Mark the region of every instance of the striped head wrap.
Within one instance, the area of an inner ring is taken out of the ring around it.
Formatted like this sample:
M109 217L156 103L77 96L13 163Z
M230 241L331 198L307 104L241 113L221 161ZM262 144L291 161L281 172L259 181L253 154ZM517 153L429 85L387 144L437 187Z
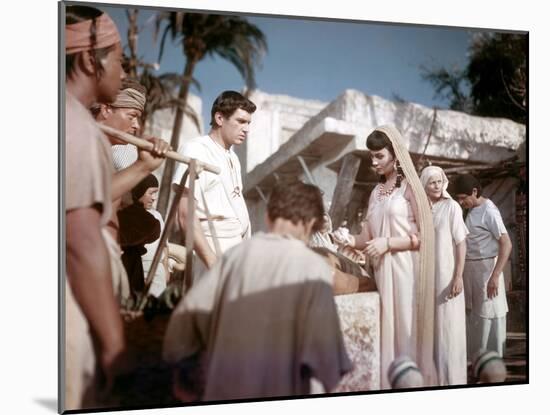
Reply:
M146 102L146 88L136 80L132 78L127 78L122 81L122 85L117 94L115 101L108 105L114 108L129 108L138 110L142 112L144 111ZM91 106L92 113L100 110L101 105L102 104L96 103Z
M99 17L73 24L69 24L65 26L65 53L68 55L94 49L106 48L115 44L121 40L118 30L113 20L105 13L102 13ZM92 38L92 29L95 25L95 39Z
M131 88L120 89L115 100L110 106L116 108L131 108L136 109L143 112L145 106L146 98L145 94L138 90L130 87Z

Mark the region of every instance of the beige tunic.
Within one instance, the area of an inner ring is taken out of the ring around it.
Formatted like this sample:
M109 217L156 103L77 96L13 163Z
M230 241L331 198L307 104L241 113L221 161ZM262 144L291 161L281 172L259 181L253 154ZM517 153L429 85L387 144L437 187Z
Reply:
M163 354L166 361L175 363L202 350L206 352L207 362L204 400L252 398L310 394L310 378L314 377L321 381L325 390L330 391L344 374L352 368L345 351L332 292L332 279L331 270L322 258L310 250L300 241L286 238L273 234L258 233L252 238L229 250L204 277L198 282L178 305L171 318L165 337Z
M65 204L66 211L97 206L101 209L101 225L105 226L111 216L111 180L113 172L110 147L106 139L96 125L89 112L75 97L67 92L66 99L66 138ZM69 284L65 283L65 409L78 409L90 403L84 398L90 389L94 375L95 359L88 324L73 296Z
M66 107L66 132L65 161L66 165L65 178L65 211L97 205L102 208L101 225L106 225L111 215L111 182L114 171L111 155L111 148L106 138L97 126L88 110L75 98L67 92Z

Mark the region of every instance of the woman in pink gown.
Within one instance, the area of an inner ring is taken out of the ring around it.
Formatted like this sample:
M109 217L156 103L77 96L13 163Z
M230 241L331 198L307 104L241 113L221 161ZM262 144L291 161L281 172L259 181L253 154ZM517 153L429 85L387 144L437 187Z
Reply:
M371 192L365 224L360 235L347 235L346 242L356 249L364 249L373 264L374 274L381 300L381 362L380 371L382 388L390 388L387 372L392 360L406 355L416 361L423 375L425 386L437 385L433 356L434 292L433 267L433 226L429 204L409 154L402 142L401 134L393 127L385 126L378 128L368 136L367 143L372 159L372 166L380 178L380 182Z

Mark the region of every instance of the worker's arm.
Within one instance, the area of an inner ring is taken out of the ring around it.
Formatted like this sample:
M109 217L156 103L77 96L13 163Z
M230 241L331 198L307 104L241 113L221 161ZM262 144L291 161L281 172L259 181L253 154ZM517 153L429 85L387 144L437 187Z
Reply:
M492 298L498 296L499 282L499 276L503 271L505 265L509 258L512 248L512 244L508 234L503 232L498 240L499 248L497 259L495 266L489 279L487 285L487 294L488 298Z
M122 319L119 312L119 306L113 292L109 254L101 233L100 222L101 213L98 209L91 207L69 210L66 215L66 232L67 254L66 260L68 281L75 299L87 320L93 335L99 347L98 359L108 386L111 384L118 370L125 347Z
M208 243L197 216L195 213L193 224L194 250L207 267L209 270L217 260L216 255ZM187 231L188 203L188 199L190 196L189 191L186 187L183 191L178 207L178 218L180 229L185 232Z

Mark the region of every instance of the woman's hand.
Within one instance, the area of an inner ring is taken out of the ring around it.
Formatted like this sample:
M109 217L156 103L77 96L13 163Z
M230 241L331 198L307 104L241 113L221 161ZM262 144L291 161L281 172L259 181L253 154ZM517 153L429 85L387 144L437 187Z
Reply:
M388 238L382 238L378 237L380 238L375 238L367 242L365 250L370 257L379 257L389 251L389 247Z
M352 239L348 229L344 227L339 227L339 228L335 230L332 234L332 235L337 243L341 245L352 245Z

